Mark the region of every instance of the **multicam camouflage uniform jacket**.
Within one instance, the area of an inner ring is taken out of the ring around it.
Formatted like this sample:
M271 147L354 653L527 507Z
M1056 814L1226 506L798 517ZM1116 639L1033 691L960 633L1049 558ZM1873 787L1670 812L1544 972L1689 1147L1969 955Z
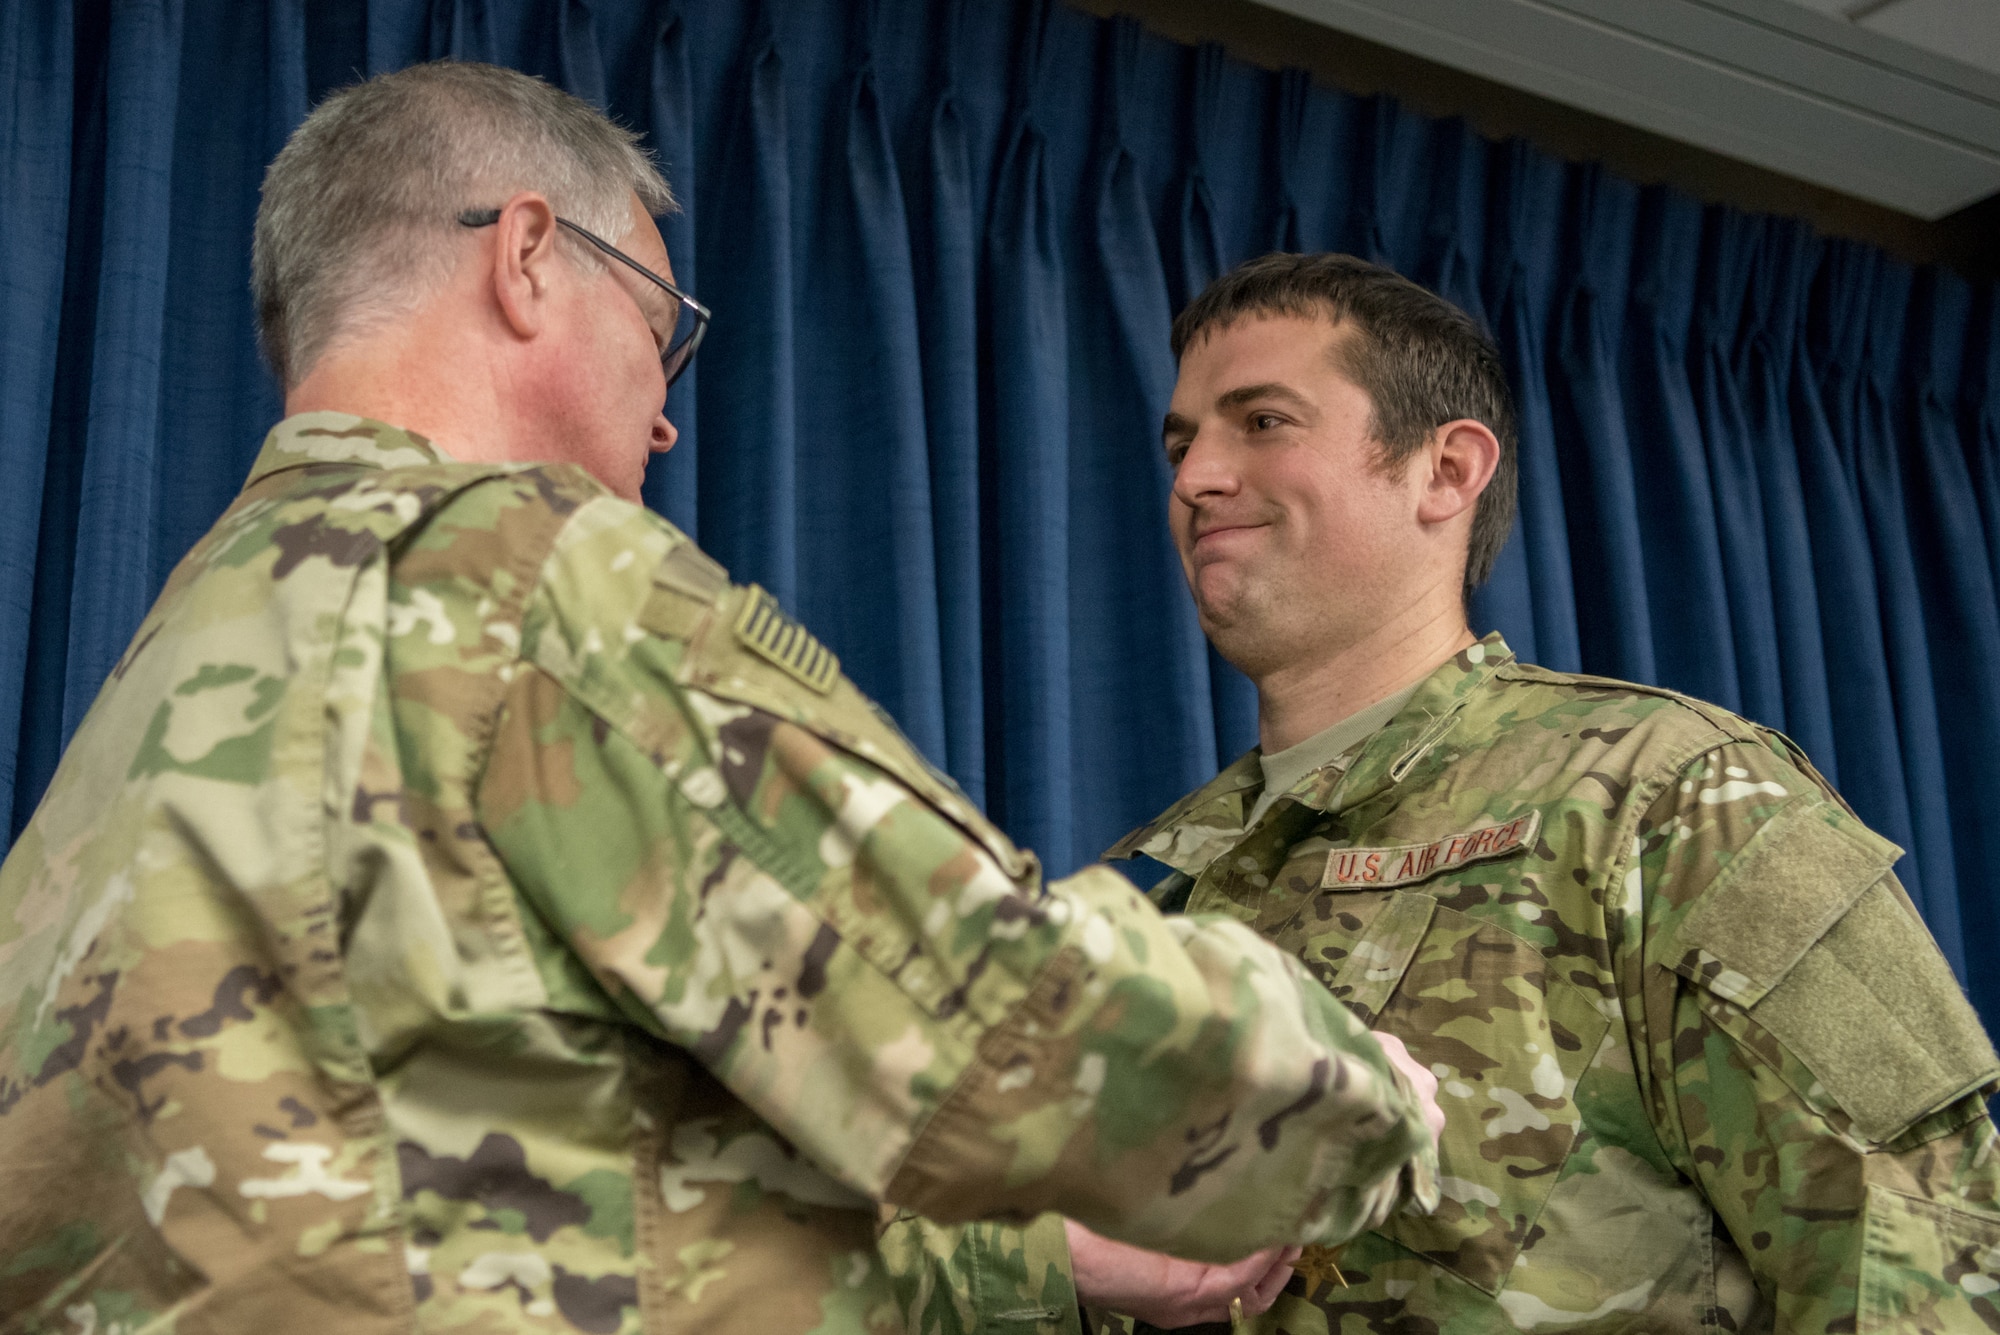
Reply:
M1280 1239L1339 1238L1434 1190L1425 1135L1374 1042L1295 962L1232 920L1165 920L1118 876L1100 869L1054 885L921 760L762 591L733 587L682 535L568 467L453 465L418 436L324 412L291 418L271 434L240 499L179 566L85 722L0 876L0 1331L31 1332L846 1331L900 1326L893 1285L875 1247L878 1200L951 1221L1062 1210L1138 1242L1220 1257Z
M1113 857L1143 852L1178 869L1155 893L1192 911L1229 913L1297 956L1366 1022L1400 1036L1441 1077L1443 1206L1431 1216L1399 1215L1349 1245L1339 1262L1350 1287L1298 1277L1254 1328L1268 1333L1564 1331L1972 1332L2000 1330L2000 1151L1982 1102L2000 1062L1890 868L1899 850L1864 828L1785 739L1714 707L1654 689L1518 664L1495 635L1439 668L1392 723L1349 755L1305 779L1246 833L1245 816L1261 789L1254 753L1111 850Z

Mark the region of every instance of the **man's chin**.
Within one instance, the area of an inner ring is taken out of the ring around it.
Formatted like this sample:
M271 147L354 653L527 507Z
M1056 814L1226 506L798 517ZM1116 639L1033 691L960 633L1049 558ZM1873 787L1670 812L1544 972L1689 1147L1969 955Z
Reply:
M1257 600L1238 570L1228 568L1224 563L1212 562L1195 571L1190 581L1190 589L1203 630L1211 637L1257 619Z
M1281 620L1268 600L1255 596L1256 591L1232 581L1227 589L1212 589L1213 597L1195 596L1198 624L1219 655L1234 666L1254 676L1254 669L1266 663L1279 634Z
M1197 599L1197 620L1204 634L1225 658L1230 658L1229 646L1258 638L1257 629L1261 619L1249 614L1248 610L1234 602L1204 602Z

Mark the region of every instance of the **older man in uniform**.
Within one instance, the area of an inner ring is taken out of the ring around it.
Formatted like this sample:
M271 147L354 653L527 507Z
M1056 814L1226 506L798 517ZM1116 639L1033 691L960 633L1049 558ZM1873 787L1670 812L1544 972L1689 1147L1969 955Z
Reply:
M1213 1260L1351 1234L1407 1202L1434 1203L1421 1067L1407 1070L1291 959L1230 919L1165 921L1125 880L1098 869L1053 885L886 725L815 639L634 501L648 454L674 443L660 404L697 345L707 313L674 287L652 214L670 206L665 184L629 135L577 100L517 73L440 64L380 78L332 97L296 133L267 175L254 259L262 332L288 401L237 502L179 566L95 705L0 876L0 1311L10 1332L861 1331L902 1326L874 1235L881 1201L949 1220L1063 1211L1128 1240ZM1059 1274L1042 1305L1075 1308Z
M1397 1215L1338 1251L1309 1247L1292 1282L1254 1329L1273 1332L2000 1331L2000 1149L1983 1101L2000 1069L1986 1036L1891 870L1900 850L1865 828L1787 739L1711 705L1656 688L1543 670L1468 630L1464 595L1488 574L1514 516L1514 421L1496 351L1463 312L1399 276L1343 255L1279 255L1240 267L1191 303L1172 333L1181 371L1163 433L1174 476L1169 521L1206 634L1259 689L1260 746L1112 849L1113 858L1147 853L1175 870L1154 892L1165 907L1232 915L1297 956L1367 1023L1398 1036L1441 1078L1443 1207L1429 1216ZM1094 1310L1179 1319L1161 1264L1070 1226L1078 1286ZM939 1250L933 1284L967 1287L964 1263Z

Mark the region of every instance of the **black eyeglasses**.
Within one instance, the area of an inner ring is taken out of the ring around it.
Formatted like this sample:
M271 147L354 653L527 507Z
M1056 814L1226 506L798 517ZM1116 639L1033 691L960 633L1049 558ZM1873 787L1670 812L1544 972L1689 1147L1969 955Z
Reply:
M636 296L660 347L660 358L667 386L671 387L689 365L704 336L711 316L709 309L592 232L559 215L554 221L602 252L648 280L652 286ZM461 225L476 228L498 223L500 209L466 210L456 219ZM663 295L671 304L658 299Z

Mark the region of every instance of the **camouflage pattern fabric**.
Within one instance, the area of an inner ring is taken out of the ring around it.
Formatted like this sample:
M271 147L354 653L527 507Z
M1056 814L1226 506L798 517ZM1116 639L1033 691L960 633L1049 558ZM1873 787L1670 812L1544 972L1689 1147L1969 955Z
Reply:
M986 1223L940 1225L908 1211L887 1211L880 1247L909 1335L1083 1335L1082 1316L1074 1286L1067 1239L1061 1216L1046 1213L1023 1227Z
M1667 691L1520 665L1494 635L1439 668L1392 723L1344 759L1304 779L1251 830L1243 823L1261 785L1254 753L1111 850L1147 853L1177 868L1156 893L1193 911L1229 913L1298 957L1367 1023L1397 1035L1441 1077L1443 1207L1428 1217L1400 1215L1349 1244L1339 1261L1351 1288L1296 1278L1268 1313L1243 1324L1259 1332L1471 1335L1475 1332L2000 1332L2000 1152L1980 1095L1993 1089L2000 1061L1890 869L1900 851L1862 826L1783 737Z
M817 643L759 590L736 587L679 532L568 467L455 465L416 435L344 415L315 412L274 429L239 500L179 566L76 736L39 810L0 871L0 1331L108 1335L264 1331L848 1331L901 1329L904 1315L876 1242L879 1200L950 1222L1064 1211L1144 1244L1228 1257L1270 1241L1340 1238L1436 1191L1428 1140L1376 1044L1302 968L1231 918L1166 920L1119 876L1098 868L1055 885L910 750Z

